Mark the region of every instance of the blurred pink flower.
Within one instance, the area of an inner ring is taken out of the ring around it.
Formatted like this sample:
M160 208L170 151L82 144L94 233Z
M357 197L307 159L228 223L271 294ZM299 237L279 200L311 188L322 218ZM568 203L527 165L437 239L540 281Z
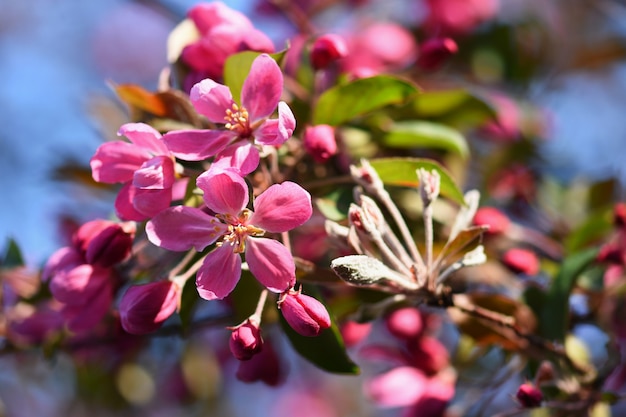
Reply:
M315 162L320 163L324 163L337 153L337 143L335 137L335 129L333 126L321 124L323 125L310 126L306 127L303 136L303 142L305 150L312 156Z
M457 35L469 33L473 30L480 24L495 17L499 8L499 0L426 0L429 11L426 23L428 30L434 33L457 34Z
M73 238L73 242L75 247L79 248L88 264L106 267L112 266L125 260L130 254L136 230L136 225L132 222L119 223L112 221L98 219L84 224L78 229Z
M135 285L130 287L123 295L119 305L120 316L122 327L128 332L134 334L145 334L150 333L158 329L162 324L168 318L175 312L178 307L180 298L180 289L178 285L168 280L163 280L141 285Z
M388 314L385 318L385 323L387 328L391 334L400 339L409 340L419 338L425 328L421 314L417 308L411 307L402 307L404 308L397 309Z
M262 54L254 60L241 92L241 105L236 103L229 88L210 79L206 79L193 86L190 95L191 101L198 112L206 117L212 122L224 126L224 128L214 129L170 131L164 135L163 139L172 153L183 160L198 161L215 156L214 166L234 168L244 175L255 170L259 162L259 151L255 145L280 145L292 136L296 121L288 105L280 100L283 88L283 75L277 63L268 54ZM278 119L268 118L278 107Z
M511 226L511 222L507 215L498 209L493 207L486 207L488 206L479 208L476 212L472 223L477 226L489 226L485 233L492 234L497 234L504 233Z
M426 71L433 71L439 69L450 57L458 52L458 47L456 43L452 38L446 37L435 37L427 40L420 45L419 56L417 62L417 66Z
M280 384L284 381L286 374L286 370L281 362L277 353L274 348L273 344L269 341L265 341L262 350L257 354L253 356L250 360L240 361L236 373L236 378L242 382L251 383L261 381L270 386L276 386Z
M387 71L402 69L415 61L418 49L417 44L412 34L402 26L390 22L388 23L376 23L367 27L351 36L346 38L349 54L340 61L342 70L357 78L363 78L371 76Z
M230 8L221 2L213 2L209 3L200 3L189 10L188 16L194 23L199 33L200 38L183 49L180 59L194 71L201 74L203 78L207 77L212 79L221 80L223 76L223 69L225 61L230 55L243 51L274 52L273 42L262 32L254 28L252 22L243 14Z
M172 200L179 197L173 194L173 188L177 180L175 158L162 140L161 134L149 125L142 123L127 123L122 126L117 134L127 136L131 143L119 141L106 143L99 147L90 162L94 181L106 183L120 183L124 184L117 197L115 206L118 216L124 220L142 221L169 207Z
M313 44L311 49L310 58L311 63L314 69L318 70L323 69L340 59L348 55L348 48L346 43L342 36L335 34L324 34L316 39Z
M537 256L533 251L521 248L511 248L504 253L502 257L502 262L513 271L517 273L522 273L528 275L535 275L539 272L540 268L539 258Z
M181 206L169 208L156 216L146 224L146 232L150 241L156 245L173 251L184 251L192 248L201 251L219 239L217 247L206 256L203 264L198 271L196 282L199 294L207 300L222 299L234 289L241 275L241 260L240 253L244 253L251 273L269 290L280 293L291 287L295 279L295 267L290 251L276 240L261 237L267 232L281 233L301 225L308 220L312 212L310 193L291 181L273 185L254 200L254 212L246 208L248 201L248 188L244 180L235 171L218 169L205 172L197 178L197 185L204 193L204 202L209 209L218 214L212 216L198 208Z

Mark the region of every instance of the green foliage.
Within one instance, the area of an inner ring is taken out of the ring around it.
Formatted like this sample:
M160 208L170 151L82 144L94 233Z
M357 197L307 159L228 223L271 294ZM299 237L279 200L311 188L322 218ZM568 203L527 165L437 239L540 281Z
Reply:
M419 184L417 177L416 170L422 167L428 171L434 170L438 172L441 178L440 191L442 195L462 205L465 205L464 196L462 192L445 168L435 161L429 159L413 158L379 158L370 161L371 165L377 172L383 182L387 185L411 187L417 187Z
M467 142L463 135L457 130L441 124L425 121L403 121L394 123L383 138L383 144L389 147L400 148L416 148L439 149L455 153L465 158L469 155L469 150Z
M312 119L313 125L324 124L338 126L353 119L392 104L401 104L406 102L418 93L418 88L412 83L393 76L380 75L369 78L359 79L350 83L336 86L325 91L320 97L314 108Z
M340 221L346 219L350 204L353 200L353 196L352 187L342 187L336 189L325 195L315 200L316 206L327 219L335 221Z
M13 238L9 238L6 245L6 250L0 266L5 267L18 267L24 265L24 260L20 249L17 243Z
M460 129L477 126L495 118L496 114L494 109L487 103L474 95L463 89L454 89L450 90L432 91L424 92L415 98L413 105L417 117L424 118L439 122L450 126L454 126Z
M538 293L533 294L534 300L530 303L540 319L539 324L539 333L544 337L551 340L563 341L567 332L568 324L569 299L571 291L582 272L596 259L598 252L598 248L590 248L573 254L564 259L560 269L553 281L549 291L541 297Z

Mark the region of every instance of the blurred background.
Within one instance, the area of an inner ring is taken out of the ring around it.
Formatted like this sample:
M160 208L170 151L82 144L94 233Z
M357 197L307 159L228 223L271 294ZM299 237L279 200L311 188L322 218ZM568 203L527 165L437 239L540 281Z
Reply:
M18 243L29 265L40 266L62 241L64 222L69 219L87 220L111 215L113 196L99 189L89 191L75 183L81 172L67 167L84 167L104 138L114 138L117 127L127 120L124 107L115 99L110 83L137 83L151 90L156 87L160 72L166 64L166 42L169 33L197 0L142 1L120 0L0 0L0 191L3 198L0 207L0 249L11 237ZM502 0L496 14L460 44L467 78L460 80L503 91L542 110L542 135L534 168L548 174L565 187L578 181L617 180L617 192L622 196L626 172L626 2L615 0ZM293 372L289 385L276 389L240 383L218 371L218 353L207 354L215 338L225 337L208 332L186 343L175 337L157 341L135 362L120 370L109 387L109 378L93 369L78 374L72 361L60 354L53 363L25 358L0 358L0 416L117 415L111 397L132 408L123 412L133 415L132 407L155 403L144 415L157 416L176 415L176 409L167 408L167 397L157 398L162 383L184 378L193 393L165 390L182 398L203 399L186 409L190 415L215 415L330 416L393 415L366 404L360 391L361 377L327 377L295 357L286 358ZM419 1L364 0L339 5L318 16L316 23L320 29L337 30L355 20L353 7L360 2L358 12L372 19L393 20L409 27L420 24L426 17L425 6ZM242 0L224 2L242 11L281 48L295 29L286 21L267 11L260 2ZM90 402L106 401L108 410L72 402L82 388L102 384L102 390ZM167 375L169 363L182 357L182 372ZM191 372L199 366L205 373Z

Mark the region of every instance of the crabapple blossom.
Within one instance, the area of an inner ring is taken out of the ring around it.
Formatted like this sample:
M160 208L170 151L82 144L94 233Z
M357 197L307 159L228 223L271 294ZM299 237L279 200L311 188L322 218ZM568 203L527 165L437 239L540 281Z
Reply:
M458 52L458 47L456 43L452 38L446 37L435 37L425 41L425 42L420 45L419 57L416 63L421 69L428 71L433 71L441 67L447 59Z
M215 156L213 167L233 168L239 171L241 175L246 175L255 170L259 162L259 151L256 146L269 145L274 146L282 144L291 137L295 128L296 121L288 105L280 100L283 88L283 75L277 63L268 54L261 54L253 62L248 76L244 82L241 93L241 103L236 103L229 88L211 79L206 79L198 83L191 89L190 98L196 110L210 121L223 127L215 129L189 130L177 130L166 133L163 139L172 153L183 160L198 161ZM278 107L278 118L268 118Z
M527 408L532 408L539 407L543 400L543 395L541 391L536 387L532 384L527 382L523 384L519 387L515 397L522 407Z
M300 293L299 291L290 290L281 297L279 303L281 312L289 325L299 334L310 337L317 336L321 331L330 327L331 323L329 315L324 305L314 298Z
M262 52L274 52L274 45L267 35L255 28L252 23L244 14L230 8L221 2L214 2L210 3L200 3L189 10L188 17L193 23L198 33L198 38L183 48L181 54L181 60L204 78L222 79L224 63L229 56L235 53L248 50Z
M305 150L310 154L317 163L323 163L330 159L333 155L337 153L337 143L335 137L335 128L329 125L321 124L323 125L310 126L306 127L303 137L303 142Z
M487 234L500 234L505 232L510 227L511 223L510 219L501 211L493 207L481 207L476 212L473 221L473 225L480 226L486 225L490 227L486 231Z
M346 42L341 36L334 34L326 34L317 38L313 43L310 56L311 63L314 69L318 70L326 68L332 63L344 57L348 54L348 48Z
M177 180L176 163L173 155L167 148L160 133L149 125L142 123L128 123L121 126L117 134L127 136L131 143L119 141L106 143L99 147L90 162L93 179L98 182L109 183L120 183L124 184L117 197L115 205L118 216L124 220L142 221L153 216L162 210L170 206L171 200L179 198L179 187L175 187L186 180Z
M234 357L239 360L250 360L253 356L261 351L263 345L263 341L258 323L254 320L247 319L245 322L233 329L233 331L229 340L229 348Z
M254 200L254 211L248 209L248 188L243 178L234 171L216 169L205 172L197 178L197 185L204 193L204 202L209 209L217 214L213 216L198 208L179 206L167 209L150 220L146 226L146 232L150 241L156 245L174 251L184 251L192 248L201 251L217 241L215 249L209 252L197 273L196 282L199 295L208 300L225 298L234 288L240 278L242 263L240 255L244 253L250 272L269 290L280 293L294 285L295 264L289 250L276 240L262 237L266 232L273 233L285 232L301 225L309 219L312 213L311 198L308 192L293 182L272 185Z
M120 302L119 308L122 327L128 332L134 334L144 334L152 332L158 329L166 319L170 317L178 308L180 296L180 289L177 284L169 280L165 280L130 287L123 296Z
M502 262L514 272L523 273L527 275L536 275L540 269L540 264L537 255L531 250L520 248L511 248L504 253L502 257Z

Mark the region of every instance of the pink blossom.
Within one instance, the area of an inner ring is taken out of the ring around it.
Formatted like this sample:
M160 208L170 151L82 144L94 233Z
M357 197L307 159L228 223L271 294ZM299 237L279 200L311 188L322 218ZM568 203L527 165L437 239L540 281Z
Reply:
M282 296L280 303L280 309L283 316L292 329L304 336L311 337L318 336L320 332L330 327L331 323L329 314L324 305L314 298L300 293L296 291L291 290Z
M253 320L248 319L242 324L233 329L229 342L229 348L234 357L239 360L250 360L255 355L261 351L263 345L263 341L258 323Z
M493 18L497 13L499 6L499 0L427 0L427 4L429 9L429 14L426 23L427 28L433 32L442 32L448 34L464 34L469 32L483 22Z
M150 333L158 329L166 319L170 317L178 308L180 296L180 289L177 284L167 280L153 282L146 284L133 286L128 289L123 296L120 302L119 308L122 327L128 332L134 334L143 334Z
M262 52L274 52L273 42L262 32L254 28L252 22L244 15L220 2L211 3L201 3L195 6L188 12L188 16L194 23L199 33L199 39L184 48L181 55L181 60L199 74L212 79L222 79L224 63L229 56L238 52L248 50Z
M337 145L335 137L335 128L329 125L318 125L314 126L308 126L305 130L303 137L303 142L305 149L313 158L318 163L323 163L330 159L333 155L337 153Z
M502 257L502 262L513 271L517 273L523 273L527 275L536 275L540 269L540 263L538 257L533 251L521 248L511 248L504 253Z
M522 407L527 408L535 408L540 406L543 400L543 395L541 391L531 383L523 383L518 389L516 394L516 398Z
M365 28L352 37L347 39L349 54L341 60L341 66L343 71L348 73L354 77L361 78L372 76L382 72L401 69L414 62L417 56L417 43L411 33L403 27L393 23L376 23Z
M279 293L294 285L295 264L289 250L276 240L262 237L266 233L281 233L301 225L308 220L312 213L311 199L309 193L297 184L290 182L272 185L254 200L254 211L248 210L248 188L244 180L235 171L215 169L198 176L197 185L204 193L204 202L216 215L210 215L198 208L179 206L170 208L155 216L146 226L146 232L150 241L159 246L173 251L184 251L193 248L199 251L216 242L216 248L207 255L197 274L196 283L200 296L208 300L224 298L234 289L241 275L241 258L239 254L244 253L250 272L269 290Z
M436 37L427 40L420 45L419 57L417 61L417 65L424 70L429 71L433 71L439 69L450 57L458 52L458 47L456 43L452 38L446 37Z
M421 314L417 308L411 307L404 307L393 311L385 317L385 323L387 328L391 334L400 339L407 340L412 340L418 338L422 333L424 329L424 324Z
M130 254L136 230L135 224L131 222L121 223L105 220L98 219L84 224L78 229L73 238L73 242L75 247L79 248L85 259L86 263L99 266L106 267L112 266L125 260Z
M131 143L119 141L106 143L100 146L91 160L92 175L95 181L106 183L120 183L124 184L117 197L115 206L118 216L125 220L142 221L153 216L170 205L173 198L173 187L177 179L175 158L161 139L161 134L149 125L141 123L129 123L123 125L117 134L127 136Z
M267 54L262 54L254 60L241 92L241 103L236 103L229 88L210 79L206 79L193 86L190 95L191 101L198 112L222 127L217 129L195 130L181 130L168 132L163 138L169 149L178 157L184 160L197 161L215 156L215 165L224 168L231 167L246 175L257 168L259 161L259 151L256 146L269 145L273 146L280 145L292 136L295 125L295 119L288 105L280 100L283 88L283 75L277 63ZM278 107L278 118L268 118Z
M477 226L489 226L485 233L492 234L497 234L504 233L511 225L510 219L502 212L496 208L492 207L481 207L476 212L472 223Z
M341 36L334 34L326 34L317 38L314 42L311 50L310 59L312 65L314 69L318 70L326 68L332 63L348 55L348 48L346 42Z
M285 370L273 345L270 341L265 341L262 350L248 360L244 361L239 361L239 365L236 374L236 378L241 381L247 383L252 383L257 381L261 381L270 386L276 386L282 383L285 377Z

